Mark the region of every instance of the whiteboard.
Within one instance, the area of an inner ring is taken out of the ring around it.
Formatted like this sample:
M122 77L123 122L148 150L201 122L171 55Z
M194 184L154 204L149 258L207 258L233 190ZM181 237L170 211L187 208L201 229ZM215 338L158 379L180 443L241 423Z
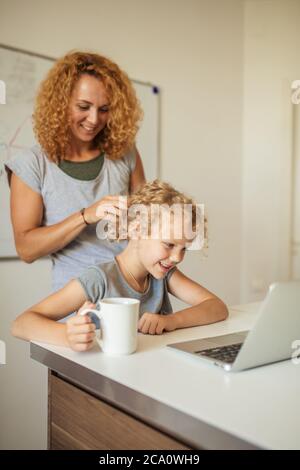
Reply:
M55 59L0 45L0 80L6 84L6 104L0 104L0 198L1 218L2 222L0 226L0 257L12 257L17 256L15 249L10 217L9 198L9 189L4 164L11 155L21 149L30 148L35 142L31 122L35 93L40 82L44 77ZM147 180L152 180L159 176L159 124L160 102L159 88L151 84L133 80L132 81L144 112L144 118L137 136L137 146L142 158Z

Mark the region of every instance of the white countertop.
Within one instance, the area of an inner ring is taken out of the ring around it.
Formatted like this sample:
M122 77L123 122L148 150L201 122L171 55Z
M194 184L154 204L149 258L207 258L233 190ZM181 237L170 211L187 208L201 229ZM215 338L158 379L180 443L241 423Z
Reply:
M300 449L300 367L286 361L237 373L226 373L221 369L193 357L165 347L169 343L225 334L250 329L255 321L259 304L231 307L229 318L224 322L205 326L183 329L157 336L139 334L137 352L128 356L111 357L103 354L96 343L92 350L82 353L77 353L69 349L36 342L43 348L104 376L195 418L212 425L260 447L274 449Z

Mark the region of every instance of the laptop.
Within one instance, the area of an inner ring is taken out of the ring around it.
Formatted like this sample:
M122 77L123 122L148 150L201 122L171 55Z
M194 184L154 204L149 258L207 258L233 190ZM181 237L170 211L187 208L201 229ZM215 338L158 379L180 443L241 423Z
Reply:
M190 341L168 344L167 347L181 352L186 353L220 367L227 371L239 371L285 360L291 358L294 351L293 342L300 339L300 282L278 282L270 286L266 297L259 308L259 315L251 331L245 331Z

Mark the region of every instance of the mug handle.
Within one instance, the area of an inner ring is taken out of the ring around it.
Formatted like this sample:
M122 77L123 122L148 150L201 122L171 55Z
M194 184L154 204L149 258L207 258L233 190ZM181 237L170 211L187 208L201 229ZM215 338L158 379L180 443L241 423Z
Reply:
M92 321L96 326L96 328L100 328L100 318L99 311L101 310L89 309L87 308L80 312L81 317L87 314L89 314L88 315Z

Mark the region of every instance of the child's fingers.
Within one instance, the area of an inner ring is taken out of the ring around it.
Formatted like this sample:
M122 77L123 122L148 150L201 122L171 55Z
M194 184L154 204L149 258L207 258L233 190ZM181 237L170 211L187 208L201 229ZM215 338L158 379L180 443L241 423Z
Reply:
M72 322L71 319L69 323L74 326L79 326L92 323L92 321L88 314L84 314L86 315L79 315L81 316L76 315L76 316L72 318Z
M145 318L146 317L142 316L138 323L138 330L141 331L145 323Z
M143 333L148 333L148 328L151 321L151 314L145 312L140 319L138 323L138 330L142 332Z
M149 331L150 326L151 324L151 320L146 317L145 317L142 324L141 325L140 330L143 334L147 334Z
M88 314L82 315L82 312L87 309L91 309L91 310L95 309L96 305L89 301L86 301L78 311L76 316L71 318L73 318L73 323L76 324L82 324L91 322L91 320Z
M138 330L144 334L151 334L153 335L162 333L162 329L159 327L159 323L158 316L152 313L145 312L142 316L138 323Z
M161 335L162 334L164 330L164 326L159 324L156 326L156 332L154 332L158 335Z
M90 332L88 333L72 335L70 338L72 342L73 343L75 344L88 343L94 340L95 336L95 332Z
M92 322L88 323L80 324L72 324L68 326L68 334L71 335L76 335L90 333L95 331L96 327L96 325Z
M148 328L148 330L149 334L154 335L156 334L157 323L157 319L156 318L152 318L154 319L150 320L150 324Z

